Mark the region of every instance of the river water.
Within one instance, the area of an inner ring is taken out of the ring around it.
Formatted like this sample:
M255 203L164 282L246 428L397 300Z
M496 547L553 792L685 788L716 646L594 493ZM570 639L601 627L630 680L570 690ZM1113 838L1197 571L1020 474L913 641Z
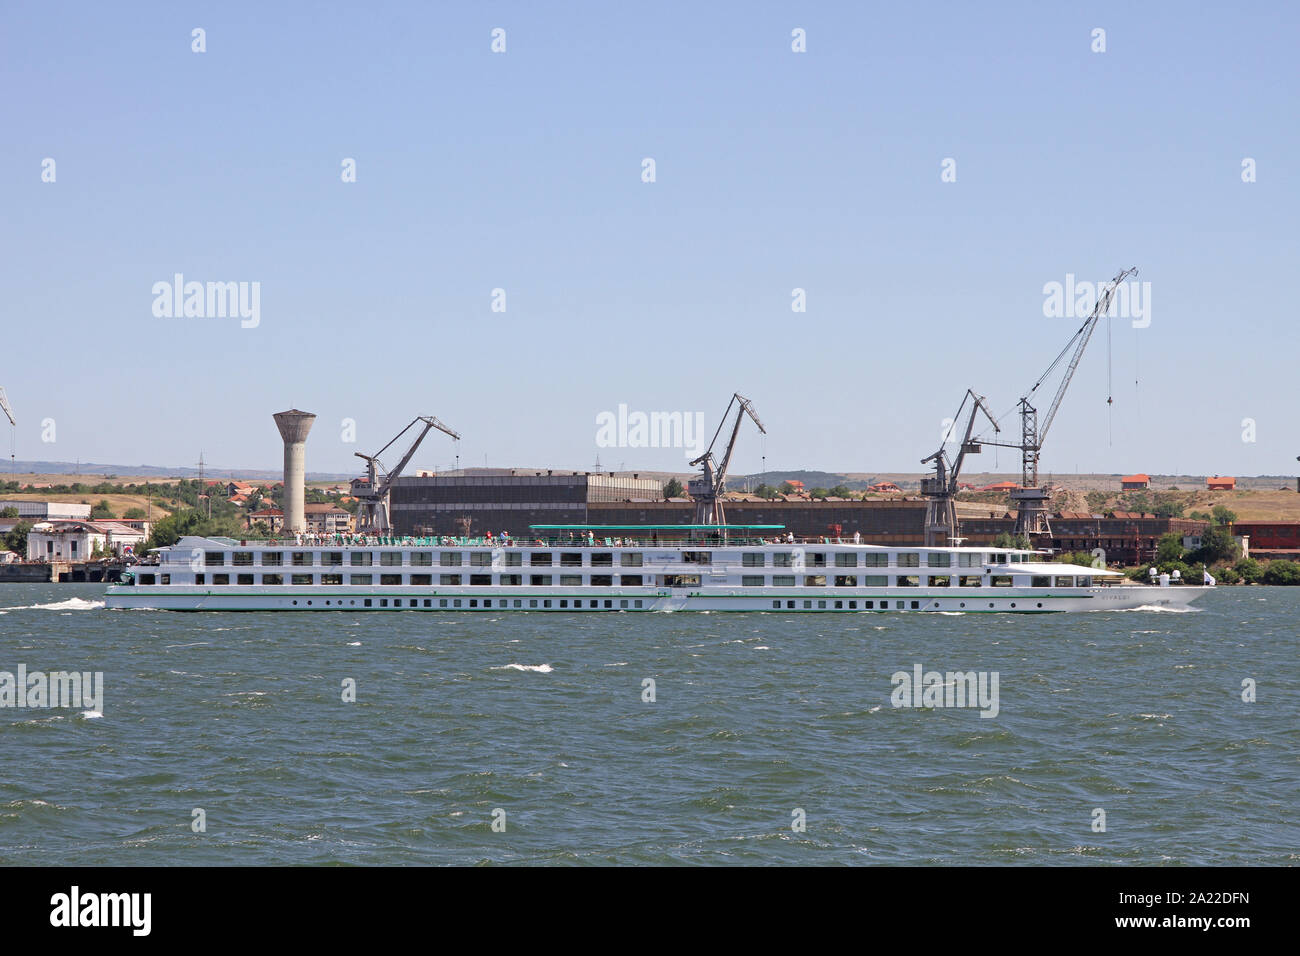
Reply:
M143 865L594 863L1295 864L1300 858L1300 674L1296 658L1300 589L1220 588L1188 610L1046 615L874 614L204 613L106 611L100 585L0 585L0 672L102 672L102 698L64 707L0 707L0 862ZM894 707L892 674L922 671L981 673L998 678L995 707ZM1254 681L1256 701L1243 701L1243 681Z

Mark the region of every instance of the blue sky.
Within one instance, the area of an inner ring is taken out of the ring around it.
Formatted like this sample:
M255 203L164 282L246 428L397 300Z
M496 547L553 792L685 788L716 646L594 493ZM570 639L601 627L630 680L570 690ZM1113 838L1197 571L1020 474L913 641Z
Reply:
M461 464L683 469L683 450L596 447L596 415L617 409L703 412L710 435L733 390L753 398L769 435L746 429L732 467L856 471L919 471L968 385L1008 412L1080 324L1043 315L1045 283L1104 279L1133 264L1151 287L1150 326L1111 323L1112 410L1107 411L1107 329L1099 328L1045 446L1043 471L1292 474L1300 447L1295 405L1298 130L1298 13L1295 5L1061 4L654 3L80 4L8 3L0 12L3 329L0 378L18 415L17 458L142 463L276 467L280 448L270 413L295 405L319 414L308 448L309 471L348 471L418 414L435 414L461 432ZM258 327L229 318L155 318L152 286L181 272L188 281L260 282ZM454 445L434 434L414 461L420 468L449 465ZM971 470L1014 469L1015 453L976 458ZM806 30L807 53L791 52L792 29ZM806 289L807 312L791 312L792 289ZM941 182L941 161L956 159L957 182ZM506 53L491 52L491 30L506 30ZM341 182L343 159L356 159L357 182ZM191 52L193 28L206 30L206 53ZM1256 160L1257 182L1241 182L1245 157ZM56 182L41 182L43 159L56 160ZM1091 52L1095 27L1106 29L1106 52ZM495 288L506 289L506 312L491 311ZM643 158L655 159L655 182L642 182ZM344 441L343 420L356 421L356 444Z

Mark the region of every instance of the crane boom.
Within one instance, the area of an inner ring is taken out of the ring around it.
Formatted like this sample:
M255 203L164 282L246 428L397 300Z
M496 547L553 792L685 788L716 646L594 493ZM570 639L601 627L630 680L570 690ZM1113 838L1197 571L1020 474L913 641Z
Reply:
M1030 391L1030 395L1040 386L1063 355L1070 350L1071 345L1075 345L1068 367L1059 384L1056 393L1037 432L1037 443L1041 446L1060 407L1064 396L1101 316L1108 312L1119 285L1128 278L1137 275L1137 268L1131 267L1120 272L1099 297L1092 312L1061 353Z
M436 428L456 440L461 439L461 435L433 416L417 416L389 442L373 455L368 455L358 452L354 454L367 462L367 479L352 482L354 493L360 500L358 515L359 530L365 532L382 533L390 530L389 511L389 497L393 483L401 475L429 431ZM380 475L381 463L378 457L419 423L425 424L396 466L385 472L381 482Z
M689 492L696 502L696 524L725 524L722 497L725 490L725 481L743 418L748 414L762 433L766 435L766 429L754 410L752 402L737 392L732 397L708 448L704 453L690 462L691 466L702 466L701 478L690 480L688 487ZM739 405L726 449L720 464L715 463L713 448L716 444L733 406Z
M0 386L0 408L6 415L12 426L16 427L16 423L13 412L8 400L3 386Z

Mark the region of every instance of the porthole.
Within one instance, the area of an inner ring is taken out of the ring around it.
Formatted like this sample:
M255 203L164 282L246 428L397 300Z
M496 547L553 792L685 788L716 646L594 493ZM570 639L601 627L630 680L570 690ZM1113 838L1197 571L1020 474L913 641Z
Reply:
M1016 603L1014 602L1013 601L1010 605L1011 608L1016 608Z
M965 603L966 602L960 602L959 607L963 608L966 606Z
M988 606L989 606L990 609L993 609L995 607L994 603L990 602Z
M292 605L297 606L298 602L296 599L292 601Z
M1044 605L1040 602L1038 602L1037 605L1038 608L1042 608L1043 606Z

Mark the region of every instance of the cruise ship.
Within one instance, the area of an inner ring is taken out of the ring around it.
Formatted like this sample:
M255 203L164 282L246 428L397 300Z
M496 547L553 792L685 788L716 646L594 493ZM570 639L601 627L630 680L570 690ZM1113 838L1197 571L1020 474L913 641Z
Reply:
M985 546L920 547L867 545L837 538L797 539L776 525L662 525L631 528L588 525L538 525L528 539L336 535L258 541L188 536L153 552L106 590L107 608L194 611L455 611L624 612L741 611L777 613L854 612L1038 613L1185 607L1209 588L1174 582L1133 583L1115 570L1054 562L1046 552Z

